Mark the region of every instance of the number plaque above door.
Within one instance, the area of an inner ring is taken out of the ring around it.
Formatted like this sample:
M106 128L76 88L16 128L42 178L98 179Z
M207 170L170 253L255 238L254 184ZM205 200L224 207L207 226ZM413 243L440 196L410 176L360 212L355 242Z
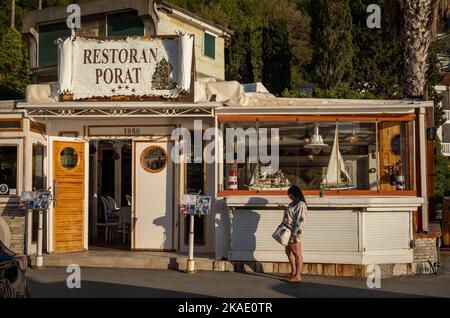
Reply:
M177 127L173 125L167 126L141 125L126 126L114 125L109 126L88 126L87 131L87 135L90 137L100 137L123 136L150 136L154 135L165 136L170 136L173 130Z

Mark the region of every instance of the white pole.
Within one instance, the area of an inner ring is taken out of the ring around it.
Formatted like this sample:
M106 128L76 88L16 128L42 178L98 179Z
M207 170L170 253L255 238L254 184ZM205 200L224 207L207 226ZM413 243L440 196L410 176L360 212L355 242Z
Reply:
M190 213L190 220L189 239L189 250L187 266L187 272L190 273L194 273L195 271L194 252L194 215Z
M37 251L36 264L37 268L42 268L43 266L43 257L42 253L43 239L43 210L41 209L40 208L39 213L38 230L38 234Z

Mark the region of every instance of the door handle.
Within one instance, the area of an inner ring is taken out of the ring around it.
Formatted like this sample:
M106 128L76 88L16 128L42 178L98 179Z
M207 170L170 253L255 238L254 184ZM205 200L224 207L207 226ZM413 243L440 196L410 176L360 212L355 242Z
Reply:
M58 195L58 181L59 180L55 179L53 181L53 207L57 207Z

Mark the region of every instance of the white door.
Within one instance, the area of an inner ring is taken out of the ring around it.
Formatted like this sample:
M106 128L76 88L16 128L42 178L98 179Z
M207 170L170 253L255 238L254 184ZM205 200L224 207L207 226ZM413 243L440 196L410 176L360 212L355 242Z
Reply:
M174 168L170 158L172 143L167 141L156 142L142 141L134 141L133 146L134 162L133 203L133 215L134 219L133 238L133 248L147 250L174 250L174 206L175 202L174 189Z

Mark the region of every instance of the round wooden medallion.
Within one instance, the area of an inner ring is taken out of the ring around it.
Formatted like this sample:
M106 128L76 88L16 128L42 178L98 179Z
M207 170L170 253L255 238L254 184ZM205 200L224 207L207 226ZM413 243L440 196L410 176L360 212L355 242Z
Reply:
M152 173L156 173L160 172L165 169L168 163L168 156L166 150L159 146L149 146L143 150L140 157L140 161L142 168L148 172Z
M398 134L391 138L390 143L391 152L396 155L400 155L401 149L400 151L401 146L400 144L401 140L401 136Z

